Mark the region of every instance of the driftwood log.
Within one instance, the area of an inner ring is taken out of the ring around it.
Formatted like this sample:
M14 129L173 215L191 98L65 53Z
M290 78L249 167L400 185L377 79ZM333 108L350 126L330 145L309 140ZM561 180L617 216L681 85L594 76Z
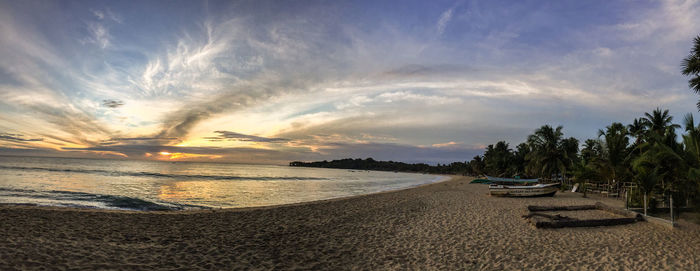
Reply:
M529 218L536 228L552 228L575 227L586 227L609 226L628 224L644 220L642 215L626 210L617 209L598 202L594 205L559 206L528 206L529 214L522 216L525 218ZM559 214L553 215L538 213L536 212L551 211L578 211L580 210L599 210L604 211L625 217L621 218L599 219L586 219L584 220L566 217Z
M591 210L598 209L596 205L585 205L563 206L537 206L531 205L527 207L529 211L533 212L542 211L568 211L587 210Z
M539 220L535 221L535 227L540 228L552 228L575 227L587 227L608 226L621 225L625 224L629 224L637 222L637 218L614 218L610 219L598 219L576 220L569 220L549 221Z
M546 214L540 213L532 212L527 215L523 215L524 218L531 218L536 216L543 217L550 219L554 221L574 220L578 220L577 219L568 217L567 216L563 216L559 214L553 215Z

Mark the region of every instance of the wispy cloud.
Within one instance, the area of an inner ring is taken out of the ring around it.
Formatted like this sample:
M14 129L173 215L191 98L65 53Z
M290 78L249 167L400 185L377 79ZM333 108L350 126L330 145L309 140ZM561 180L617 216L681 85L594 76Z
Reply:
M247 154L255 154L263 160L342 158L344 152L358 157L373 156L396 160L402 155L424 159L471 157L482 146L502 139L517 143L543 122L561 124L575 136L585 139L612 120L625 122L656 106L670 107L676 115L695 109L692 93L678 70L679 61L686 55L700 19L700 5L693 1L669 1L640 4L608 3L583 7L566 2L517 2L504 7L488 2L457 3L450 6L429 2L404 3L411 8L379 16L364 12L364 4L352 3L353 10L335 2L300 4L290 1L267 6L245 1L232 6L224 2L211 3L207 11L199 10L200 3L186 2L164 10L158 2L139 3L91 4L79 11L48 1L46 10L21 2L0 3L0 129L32 137L5 136L0 147L62 148L72 153L99 152L143 157L144 152L169 151L204 155L207 151L242 162ZM233 148L240 146L269 148L265 152ZM196 149L167 149L170 145L189 146ZM416 11L430 15L413 20Z
M282 138L264 137L252 135L248 135L229 131L215 131L218 135L214 137L203 137L206 139L212 141L217 141L226 140L235 141L258 142L265 142L269 143L274 142L285 142L289 139Z
M106 19L119 23L123 23L123 21L122 17L115 13L110 9L106 8L102 10L98 9L90 9L90 10L95 17L100 20L104 20Z
M17 142L26 142L43 141L43 139L41 138L25 138L23 135L19 134L0 133L0 140L10 141Z
M455 8L451 7L442 13L438 20L436 25L437 31L438 36L444 35L443 34L448 24L452 18L452 15Z
M116 108L120 107L124 105L124 102L119 100L108 99L102 101L102 105L106 107L112 108Z
M102 24L94 22L89 22L86 26L90 36L85 39L86 42L97 44L100 48L104 49L110 45L110 41L111 37L107 28Z

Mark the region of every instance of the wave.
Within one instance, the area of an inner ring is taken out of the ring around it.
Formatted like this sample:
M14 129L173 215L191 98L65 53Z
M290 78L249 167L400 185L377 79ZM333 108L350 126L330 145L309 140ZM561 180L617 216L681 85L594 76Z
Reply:
M120 209L144 211L165 211L189 209L210 209L209 207L185 204L167 203L158 203L137 198L112 195L97 194L69 191L40 191L20 189L0 188L0 198L22 198L35 199L28 203L21 204L31 204L38 202L42 205L51 205L77 207L90 207Z
M94 174L109 176L124 176L145 177L168 178L195 179L222 180L250 180L257 181L280 180L326 180L326 178L310 177L271 177L237 176L215 175L185 174L170 174L151 172L116 171L93 169L78 169L56 168L31 167L11 166L6 166L0 165L0 169L19 170L44 171L55 172L60 172Z

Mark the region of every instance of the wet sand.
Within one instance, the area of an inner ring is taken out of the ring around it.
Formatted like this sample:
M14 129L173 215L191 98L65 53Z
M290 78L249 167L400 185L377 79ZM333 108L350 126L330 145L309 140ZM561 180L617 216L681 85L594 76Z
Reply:
M679 228L673 230L646 222L620 226L589 228L537 229L520 216L527 214L526 205L593 204L597 199L585 199L574 193L559 193L553 198L491 198L486 185L468 184L469 178L456 177L448 181L404 190L342 199L273 207L204 211L160 212L133 212L23 206L0 206L0 270L26 269L163 269L167 270L218 269L381 269L450 269L517 270L521 269L566 270L700 270L700 226L681 221ZM607 200L606 204L619 206L620 202Z

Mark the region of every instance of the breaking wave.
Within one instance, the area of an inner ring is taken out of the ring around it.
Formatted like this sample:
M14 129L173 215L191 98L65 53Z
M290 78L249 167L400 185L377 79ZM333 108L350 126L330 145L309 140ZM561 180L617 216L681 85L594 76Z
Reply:
M288 177L284 176L274 177L239 176L221 175L210 175L188 174L170 174L151 172L118 171L93 169L77 169L55 168L33 167L9 166L4 166L0 165L0 169L19 170L44 171L53 172L60 172L94 174L109 176L123 176L146 177L166 178L185 179L196 179L219 180L250 180L257 181L280 180L326 180L326 178L308 177Z
M190 209L210 209L209 207L185 204L168 203L160 202L158 203L141 199L129 197L68 191L41 191L18 189L0 188L0 198L9 202L24 202L21 204L58 206L100 208L145 211L164 211Z

